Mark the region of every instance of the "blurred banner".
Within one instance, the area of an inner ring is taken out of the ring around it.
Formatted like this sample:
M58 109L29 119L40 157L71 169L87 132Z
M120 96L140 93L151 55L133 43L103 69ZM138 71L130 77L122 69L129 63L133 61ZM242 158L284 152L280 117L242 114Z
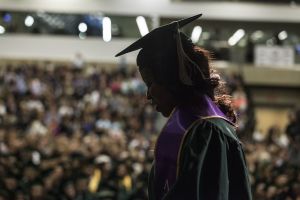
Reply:
M272 46L258 45L255 47L254 54L255 54L254 59L255 66L279 67L293 67L295 63L295 56L294 52L293 47L289 46L283 46L285 47L279 46Z

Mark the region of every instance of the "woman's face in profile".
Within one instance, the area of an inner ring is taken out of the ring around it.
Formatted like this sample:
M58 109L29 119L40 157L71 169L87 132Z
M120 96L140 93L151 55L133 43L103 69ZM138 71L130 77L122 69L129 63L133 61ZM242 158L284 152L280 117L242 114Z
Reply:
M151 103L157 111L162 113L164 117L168 117L169 116L176 105L175 100L172 94L167 89L167 88L162 85L157 83L154 78L152 71L149 68L145 67L140 67L140 72L143 79L148 88L147 93L147 99L151 101Z

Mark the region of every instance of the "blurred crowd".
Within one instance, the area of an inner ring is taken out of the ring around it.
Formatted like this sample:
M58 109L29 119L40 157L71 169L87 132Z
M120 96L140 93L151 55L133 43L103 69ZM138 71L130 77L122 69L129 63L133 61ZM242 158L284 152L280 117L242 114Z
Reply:
M283 132L277 125L271 126L266 136L259 132L254 132L253 137L251 141L245 141L245 150L248 167L251 173L250 178L252 184L252 188L255 200L300 200L300 122L300 110L296 110L295 112L291 112L290 121L285 130Z
M147 102L145 95L146 89L137 71L122 67L108 70L93 66L82 67L83 63L78 62L69 66L48 63L41 65L29 65L5 66L0 68L0 199L30 199L35 200L62 199L87 200L92 199L115 200L142 200L147 199L147 180L153 157L153 152L156 138L160 128L161 118ZM258 200L275 199L291 200L300 198L300 175L299 171L300 161L300 149L299 112L294 112L290 118L290 123L283 134L276 126L270 128L270 132L266 137L260 133L254 133L252 137L244 140L245 150L247 160L251 174L250 179L252 184L254 199ZM247 122L246 117L250 106L248 95L240 79L236 77L227 77L229 90L234 99L234 105L238 111L240 130L245 129Z

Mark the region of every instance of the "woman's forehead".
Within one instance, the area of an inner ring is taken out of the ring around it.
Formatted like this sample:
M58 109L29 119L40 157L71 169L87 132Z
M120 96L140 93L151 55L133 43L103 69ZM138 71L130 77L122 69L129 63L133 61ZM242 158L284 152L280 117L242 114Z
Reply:
M152 72L151 68L147 67L139 67L139 70L142 77L145 83L148 85L154 82L154 78L153 71Z

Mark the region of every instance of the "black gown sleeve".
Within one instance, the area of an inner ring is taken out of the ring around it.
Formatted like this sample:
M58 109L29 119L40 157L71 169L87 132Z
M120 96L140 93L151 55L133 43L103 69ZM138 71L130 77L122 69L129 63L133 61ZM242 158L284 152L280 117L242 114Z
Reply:
M165 196L163 200L175 200L179 199L194 200L251 200L251 194L246 164L240 142L233 136L231 131L234 130L224 126L224 121L220 125L210 120L201 120L187 133L181 151L179 166L179 172L176 183ZM223 119L219 119L218 123Z

